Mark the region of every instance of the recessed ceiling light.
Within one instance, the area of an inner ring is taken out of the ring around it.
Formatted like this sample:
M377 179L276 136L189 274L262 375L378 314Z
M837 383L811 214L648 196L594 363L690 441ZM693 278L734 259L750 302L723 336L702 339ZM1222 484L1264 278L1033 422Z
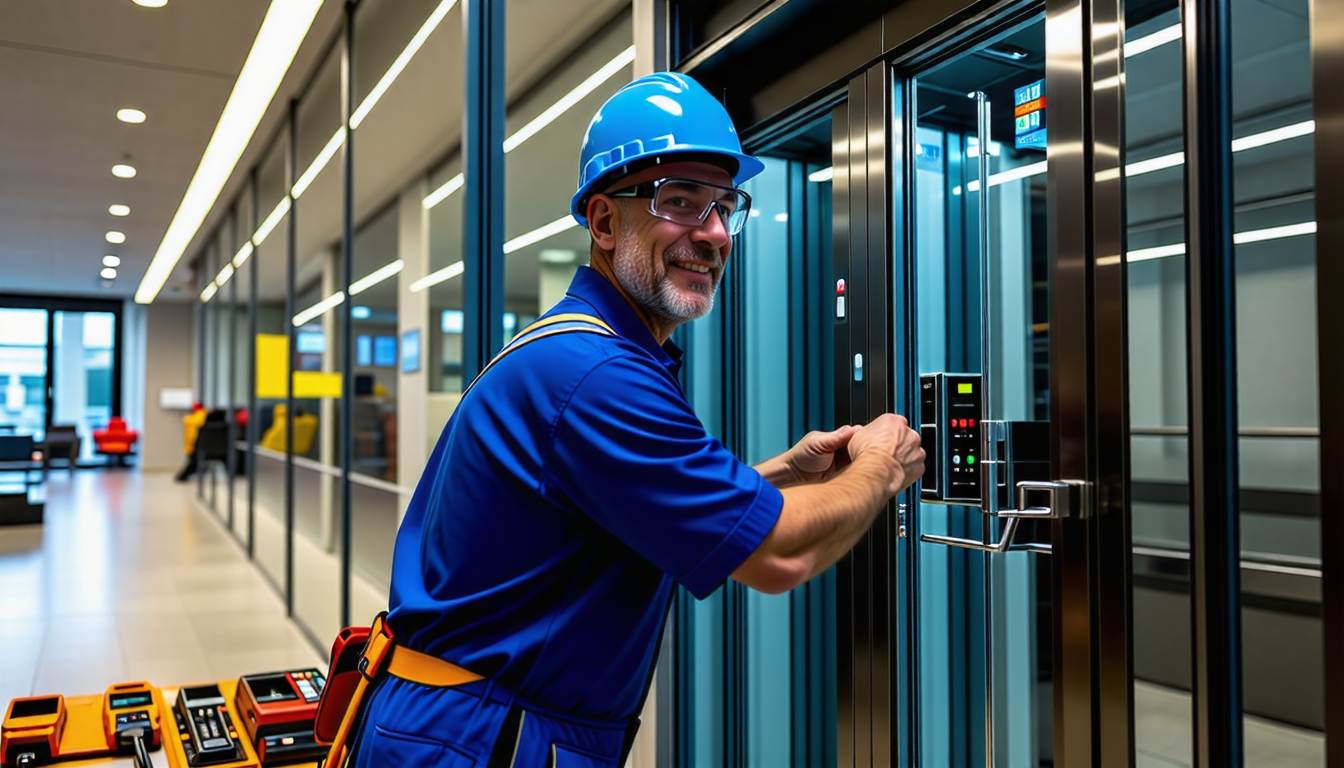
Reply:
M129 206L122 204L112 204L108 210L111 215L121 217L129 216L131 210Z
M118 256L112 255L105 255L102 260L104 267L115 268L121 265L121 260Z
M110 267L106 267L101 270L100 275L103 279L110 280L115 279L117 275L117 270Z
M112 171L113 175L119 178L127 179L134 178L137 173L136 169L132 166L127 164L117 164L112 167Z
M113 244L121 244L125 242L126 238L125 233L118 231L108 231L105 236L106 241Z
M120 121L131 124L139 124L145 122L146 118L146 114L140 110L132 108L124 108L117 111L116 116Z
M168 0L131 0L137 5L149 8L160 8L165 6Z

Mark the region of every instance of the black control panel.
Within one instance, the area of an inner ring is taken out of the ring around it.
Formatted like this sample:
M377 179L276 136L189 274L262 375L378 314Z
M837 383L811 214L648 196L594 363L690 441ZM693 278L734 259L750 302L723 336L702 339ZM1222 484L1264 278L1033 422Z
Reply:
M922 443L926 453L926 467L921 483L921 501L978 505L981 500L982 471L981 466L982 397L980 375L937 373L920 376L920 428Z
M187 737L182 743L190 766L202 766L235 761L244 756L237 742L237 733L230 718L224 697L216 685L183 687L179 692L175 710L179 732Z

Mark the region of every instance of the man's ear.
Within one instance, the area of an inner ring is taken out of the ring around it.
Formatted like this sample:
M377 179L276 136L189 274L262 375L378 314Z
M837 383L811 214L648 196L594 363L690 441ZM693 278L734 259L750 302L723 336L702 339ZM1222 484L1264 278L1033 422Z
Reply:
M616 219L617 213L611 199L604 195L595 195L589 200L587 213L588 227L593 241L601 249L609 252L615 250L617 239L615 233Z

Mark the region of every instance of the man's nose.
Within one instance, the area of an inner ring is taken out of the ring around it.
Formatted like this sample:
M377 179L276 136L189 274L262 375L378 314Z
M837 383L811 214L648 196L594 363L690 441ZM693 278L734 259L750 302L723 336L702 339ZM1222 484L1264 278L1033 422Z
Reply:
M691 232L691 239L695 242L702 243L716 250L720 250L732 241L727 231L725 219L717 203L711 209L700 226Z

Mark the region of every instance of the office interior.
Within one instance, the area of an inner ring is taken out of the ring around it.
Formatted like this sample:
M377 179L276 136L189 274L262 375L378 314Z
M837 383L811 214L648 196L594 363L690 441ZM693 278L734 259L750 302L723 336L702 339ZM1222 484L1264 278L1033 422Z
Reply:
M66 36L52 29L77 0L20 0L0 9L0 57L35 77L5 85L49 105L55 88L99 89L98 112L15 118L5 156L61 146L42 121L107 121L118 107L142 105L149 119L97 139L39 185L40 162L18 161L0 200L0 406L0 636L14 638L19 668L0 674L0 697L95 694L128 679L164 686L325 665L333 637L386 609L394 536L427 458L465 388L502 343L555 305L587 258L588 234L567 214L582 136L599 105L637 75L667 69L690 73L722 100L765 172L743 185L754 201L711 314L676 330L687 353L682 388L709 431L748 463L776 455L807 433L896 411L918 426L930 458L923 481L894 500L859 546L829 572L787 595L762 595L730 581L703 602L677 595L631 765L641 768L732 766L1344 766L1344 660L1344 563L1343 480L1327 467L1344 453L1344 410L1329 397L1342 359L1329 304L1344 268L1322 256L1343 251L1344 95L1337 89L1344 10L1327 0L911 0L833 4L818 0L325 0L224 186L145 302L146 275L272 0L228 7L107 3ZM69 224L19 204L24 196L87 207ZM105 165L138 163L141 179L111 179ZM96 40L96 27L131 32L121 45ZM158 49L144 42L181 32L180 43ZM194 472L174 482L193 449Z

